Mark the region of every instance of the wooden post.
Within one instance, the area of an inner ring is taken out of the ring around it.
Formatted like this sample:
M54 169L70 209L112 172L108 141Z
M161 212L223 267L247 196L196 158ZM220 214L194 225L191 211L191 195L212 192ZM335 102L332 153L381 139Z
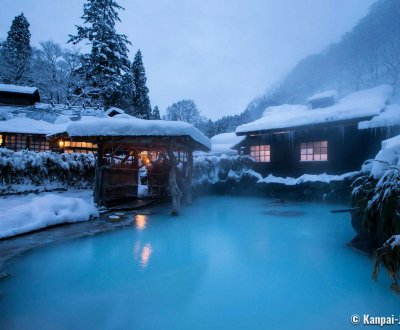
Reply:
M172 200L172 215L178 215L180 210L180 202L182 195L177 182L177 162L171 145L169 145L168 150L168 154L170 162L169 183L169 188Z
M139 171L139 165L140 151L134 151L134 160L133 167L136 172L136 182L137 186L136 191L136 195L139 196L139 186L140 182Z
M185 178L185 199L187 204L191 205L193 200L192 195L192 188L193 166L193 153L190 149L187 153L187 160Z
M95 169L94 190L94 202L99 205L102 205L102 198L101 194L102 184L102 168L104 152L104 147L103 143L98 143L97 155Z

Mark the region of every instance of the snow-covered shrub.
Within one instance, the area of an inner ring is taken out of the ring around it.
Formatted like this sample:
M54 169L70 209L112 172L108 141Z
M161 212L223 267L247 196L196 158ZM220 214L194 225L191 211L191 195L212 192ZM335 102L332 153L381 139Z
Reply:
M382 142L382 148L373 161L368 162L363 168L364 176L354 182L354 188L352 196L352 205L359 209L352 214L352 222L353 226L361 238L364 246L369 246L375 250L375 263L373 277L377 281L380 264L385 267L389 275L394 281L392 288L400 292L398 283L400 266L400 224L400 165L399 161L400 149L400 136Z
M32 151L24 150L16 152L5 148L0 148L0 193L7 193L13 191L15 186L39 186L76 187L81 188L93 185L94 175L95 159L92 154L80 154L76 153L68 154L62 154L51 152L52 151L38 153Z
M194 168L193 186L200 186L204 184L214 184L235 178L236 179L242 176L244 172L249 171L254 163L253 159L247 156L228 156L224 154L220 156L212 155L201 155L195 156L193 164Z
M380 264L387 270L389 277L395 282L391 286L391 288L400 293L399 278L400 280L400 235L395 235L385 242L381 248L377 249L375 255L373 277L375 281L377 281L379 272Z

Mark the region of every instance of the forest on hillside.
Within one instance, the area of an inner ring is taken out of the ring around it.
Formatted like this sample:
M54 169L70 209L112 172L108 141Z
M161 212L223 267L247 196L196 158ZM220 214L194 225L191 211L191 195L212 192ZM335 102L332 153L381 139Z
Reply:
M52 41L42 41L38 47L30 46L29 22L23 14L15 17L7 36L0 36L4 40L0 45L0 83L35 86L39 88L43 102L83 104L108 108L113 106L121 108L131 115L146 119L160 119L160 111L157 106L152 109L142 53L139 49L130 62L128 46L132 44L126 36L118 33L114 24L119 21L118 11L124 9L115 2L108 2L106 19L97 13L97 1L89 1L84 7L81 26L71 28L68 48ZM203 116L193 100L186 99L177 101L164 110L162 119L186 121L192 123L209 137L222 133L234 131L237 126L257 119L268 106L289 103L305 103L308 97L317 92L330 89L336 89L341 97L351 92L385 83L389 84L398 89L400 74L400 0L379 0L371 6L368 14L349 32L343 36L339 42L332 44L320 53L308 56L300 61L283 79L267 89L265 94L252 100L243 112L237 115L229 115L213 121ZM83 42L89 44L92 49L87 53L82 53L75 46Z
M391 85L398 90L400 81L400 0L379 0L371 6L368 14L349 32L342 36L339 42L332 44L320 53L311 55L303 59L288 73L284 79L268 89L266 93L250 102L246 109L241 115L228 118L233 124L229 129L233 129L237 121L248 122L260 117L265 108L271 105L282 104L305 103L308 97L317 92L332 89L337 90L340 96L344 96L351 92L385 83Z

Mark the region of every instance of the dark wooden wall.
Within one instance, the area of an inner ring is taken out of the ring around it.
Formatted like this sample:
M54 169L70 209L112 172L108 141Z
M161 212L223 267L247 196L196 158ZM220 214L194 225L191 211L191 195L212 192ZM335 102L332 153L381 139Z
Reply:
M317 174L325 172L329 174L340 174L359 170L364 161L368 159L374 158L381 147L381 141L400 133L395 130L382 129L366 130L358 130L357 126L352 125L350 126L340 126L296 131L290 134L268 134L253 136L248 136L242 144L244 154L250 154L250 145L262 145L269 144L271 147L271 161L268 163L256 163L254 169L264 175L272 174L279 176L298 176L304 174ZM328 161L314 161L300 162L300 144L304 142L321 141L328 140Z
M40 102L40 96L38 91L35 92L31 94L17 93L12 92L0 91L0 104L5 105L34 105L36 102Z

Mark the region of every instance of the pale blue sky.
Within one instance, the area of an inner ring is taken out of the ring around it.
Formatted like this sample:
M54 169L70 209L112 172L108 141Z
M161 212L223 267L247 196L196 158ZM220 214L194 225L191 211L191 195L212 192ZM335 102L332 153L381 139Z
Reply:
M126 10L120 14L123 23L118 26L119 33L127 34L132 43L130 59L139 47L142 51L147 74L152 105L159 105L162 113L168 105L180 99L194 99L202 114L215 119L224 115L240 113L254 97L261 94L273 83L281 78L304 56L320 51L332 42L338 41L341 35L351 29L367 12L373 0L181 0L117 0ZM74 25L81 23L83 0L1 0L2 8L0 15L0 38L4 39L14 16L23 11L31 24L32 44L37 46L40 40L52 40L65 44L68 35L76 32Z

